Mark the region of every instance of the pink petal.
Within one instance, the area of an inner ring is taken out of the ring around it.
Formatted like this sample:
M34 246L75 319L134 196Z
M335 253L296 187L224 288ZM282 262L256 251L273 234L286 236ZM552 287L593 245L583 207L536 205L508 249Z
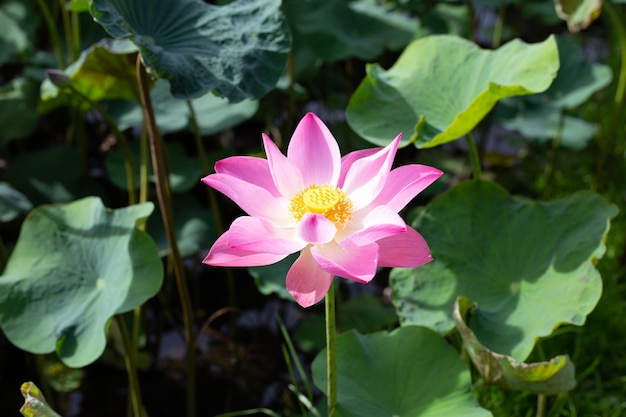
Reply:
M346 179L342 188L347 193L353 204L355 211L366 206L376 198L386 183L401 136L399 134L392 143L374 154L364 158L359 159L353 163L346 175Z
M236 219L232 224L229 230L229 235L228 246L235 249L240 249L250 251L286 255L300 251L307 243L299 239L295 239L295 231L292 229L283 229L276 227L272 224L259 218L243 216Z
M306 213L299 222L296 228L298 236L304 241L314 244L330 242L334 237L337 231L335 224L322 215L313 213Z
M332 274L357 281L363 283L369 282L375 275L378 261L378 246L375 242L368 245L355 247L345 247L333 241L327 244L313 246L311 252L315 260L321 269Z
M359 159L370 156L377 152L381 150L381 148L369 148L367 149L359 150L351 152L343 156L341 160L341 170L337 186L342 189L345 179L346 175L353 163Z
M377 241L384 238L405 232L407 228L406 223L396 212L385 206L379 206L370 211L360 223L361 228L351 233L348 237L341 241L341 244L345 246L363 246Z
M216 241L203 261L206 265L218 266L245 267L269 265L277 262L288 256L285 254L272 254L264 252L256 252L233 248L228 245L229 236L229 232L225 232Z
M288 209L288 201L283 198L273 196L270 191L259 186L227 174L215 173L202 178L202 182L227 196L232 200L247 213L254 217L259 217L269 221L277 225L288 225L291 221L291 216Z
M427 244L423 237L416 231L412 228L407 226L406 232L382 239L377 242L379 246L379 266L412 268L432 261L432 257Z
M399 167L391 171L381 192L371 206L386 205L396 212L401 210L418 194L431 184L443 174L443 172L435 168L423 165L412 164Z
M274 183L283 196L289 198L302 191L305 187L300 170L285 156L281 152L271 139L267 135L262 134L266 154L268 159L269 167Z
M233 156L218 161L215 165L215 173L226 174L258 186L269 191L272 195L277 197L281 195L275 185L270 170L269 165L267 160L262 158L245 156Z
M327 293L333 279L333 275L320 269L311 254L310 250L306 247L300 254L298 258L291 267L287 274L286 281L287 290L302 307L308 307L313 305L320 301Z
M292 163L299 168L306 186L313 185L323 185L328 184L335 187L339 176L341 164L341 157L338 145L332 134L320 119L312 113L307 113L298 125L292 137L288 147L287 156Z

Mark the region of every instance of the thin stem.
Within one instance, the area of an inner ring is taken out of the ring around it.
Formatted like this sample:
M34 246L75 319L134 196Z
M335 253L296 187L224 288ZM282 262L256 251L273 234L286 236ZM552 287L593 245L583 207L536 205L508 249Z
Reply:
M71 31L72 45L72 49L70 55L72 62L78 59L80 52L80 28L79 13L75 12L71 12L70 16L71 18L71 27L72 33Z
M334 282L332 282L325 298L326 333L327 367L327 395L328 415L329 417L333 415L336 406L337 398L337 383L336 360L336 334L335 311L335 297Z
M614 99L615 106L611 123L609 136L612 140L613 135L619 135L615 148L616 155L622 153L625 145L623 140L619 140L624 137L623 132L617 125L623 120L622 116L626 94L626 29L621 18L610 2L603 2L602 5L613 26L619 43L620 51L620 67L618 81Z
M115 122L106 110L96 101L83 94L71 85L69 88L71 92L97 110L106 121L113 134L119 142L122 147L125 159L125 166L127 181L129 205L132 205L136 203L135 196L135 183L134 170L132 160L132 153L126 137L123 132L120 131Z
M504 1L500 0L498 14L495 25L493 30L492 45L493 48L496 49L500 46L505 17L505 12L506 6Z
M155 176L155 181L157 196L167 237L172 265L183 312L187 358L187 417L196 417L195 354L195 339L193 325L193 313L191 305L190 296L181 257L178 248L173 219L172 201L165 159L164 145L157 127L148 85L147 74L142 64L140 55L138 55L136 66L141 101L144 113L150 146L152 163Z
M70 61L72 61L73 49L73 43L72 36L73 34L70 21L70 16L65 4L65 0L59 0L59 8L63 24L64 31L65 35L67 53L70 58Z
M36 0L41 10L43 16L46 23L54 51L57 58L59 69L65 69L66 67L65 56L64 58L63 50L59 36L56 30L56 24L48 7L45 0Z
M137 373L136 363L134 359L136 355L135 356L136 345L133 345L124 319L121 315L116 315L115 318L119 328L124 348L124 360L129 381L130 395L130 402L134 417L143 417L142 408L142 403L140 386Z
M468 145L470 159L472 167L473 179L481 179L481 166L479 154L474 140L472 135L469 131L466 136L467 145Z
M546 409L547 397L543 394L538 394L537 397L537 406L536 417L544 417L545 415Z
M140 157L139 178L140 182L139 187L139 202L142 203L148 201L148 161L149 149L148 143L147 130L144 124L144 127L141 132L140 139Z

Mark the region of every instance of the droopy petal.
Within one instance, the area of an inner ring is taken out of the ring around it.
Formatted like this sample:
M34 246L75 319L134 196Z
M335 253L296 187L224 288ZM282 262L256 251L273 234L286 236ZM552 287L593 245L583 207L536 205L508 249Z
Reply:
M407 227L406 223L396 212L385 206L379 206L370 211L363 219L360 223L361 228L352 232L347 238L341 241L341 244L345 246L363 246L377 241L384 238L405 232Z
M215 169L216 173L225 174L229 175L258 186L266 190L274 196L281 196L274 183L267 160L262 158L245 156L233 156L218 161L215 165Z
M354 280L358 282L365 283L369 282L375 276L378 260L378 246L375 242L368 245L355 247L345 247L333 241L327 244L313 246L311 252L316 262L323 270L335 275Z
M368 157L381 150L381 148L369 148L367 149L359 150L351 152L343 156L341 160L341 170L337 186L342 189L347 173L354 162L362 158Z
M229 236L229 232L225 232L216 241L203 261L204 264L215 266L245 267L269 265L278 262L287 256L287 254L273 254L262 252L256 252L233 248L228 245Z
M302 173L305 186L327 184L335 186L339 177L341 160L340 150L335 139L329 130L319 118L312 113L308 113L302 119L295 130L288 147L287 156L292 163L299 168Z
M264 146L268 161L269 167L274 183L283 196L289 198L302 191L305 187L300 170L283 154L275 144L267 135L262 134Z
M391 171L384 187L372 205L386 205L396 212L401 210L418 194L431 184L443 174L443 172L435 168L423 165L413 164L399 167Z
M277 228L272 224L259 218L243 216L234 220L229 230L229 234L228 247L257 252L263 252L286 255L299 251L306 246L307 243L298 239L294 239L295 233L293 229L285 229Z
M376 198L386 183L397 149L401 136L399 134L392 143L374 154L364 158L359 159L353 163L346 175L345 181L342 188L349 196L356 210L366 206Z
M286 281L286 287L288 291L302 307L308 307L320 301L327 293L333 278L333 274L323 271L319 267L313 258L310 250L307 248L301 252L299 257L290 268L287 274Z
M412 228L407 226L406 232L382 239L377 242L379 246L379 266L412 268L432 261L432 257L427 244L423 237L416 231Z
M203 178L202 182L211 187L221 192L232 200L248 214L254 217L260 217L277 225L286 225L291 221L288 209L288 201L283 198L278 198L274 196L266 189L254 184L226 174L217 173L209 175Z
M322 215L311 213L306 213L299 222L296 228L298 236L304 241L314 244L330 242L334 237L337 231L335 224Z

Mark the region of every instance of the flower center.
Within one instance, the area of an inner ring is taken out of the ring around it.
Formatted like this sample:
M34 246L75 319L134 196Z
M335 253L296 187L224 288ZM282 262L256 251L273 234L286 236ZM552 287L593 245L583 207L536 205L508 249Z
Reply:
M328 219L338 225L343 225L351 219L352 215L352 203L347 196L341 189L327 185L318 186L312 185L294 196L290 202L289 209L294 218L298 221L308 212L312 213L321 214Z

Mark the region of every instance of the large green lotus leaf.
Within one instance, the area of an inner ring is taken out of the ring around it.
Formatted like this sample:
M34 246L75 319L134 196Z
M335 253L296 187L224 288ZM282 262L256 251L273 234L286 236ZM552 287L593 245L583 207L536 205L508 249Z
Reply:
M136 59L137 49L133 43L127 40L104 39L82 52L79 59L66 68L64 72L70 79L72 87L95 102L106 100L117 99L134 99L139 96L136 77ZM78 98L74 97L66 90L61 90L49 80L45 80L41 86L41 99L40 112L46 112L58 106L69 104L85 109L90 109L89 104Z
M0 43L0 66L8 63L17 61L26 51L35 49L36 32L40 21L40 15L36 12L34 0L4 0L0 6Z
M401 48L411 41L418 27L417 21L401 13L392 10L391 4L382 4L373 0L356 0L352 1L338 0L285 0L283 4L285 14L294 37L294 51L305 46L326 63L354 57L364 60L372 60L381 54L385 48L395 50Z
M258 109L259 101L247 99L237 103L230 103L227 99L209 93L191 101L197 120L201 135L209 135L226 130L252 117ZM150 93L157 124L162 135L191 128L191 115L186 101L173 97L170 91L169 83L162 79L156 81ZM110 103L110 113L120 129L124 130L131 127L140 127L143 122L143 114L141 106L135 101L118 101Z
M555 8L558 16L567 22L568 27L571 32L577 32L588 27L593 21L599 17L602 5L602 0L555 0Z
M388 144L400 132L404 133L402 145L414 142L417 147L424 148L436 146L459 138L471 131L493 107L497 101L503 98L538 93L547 89L556 75L559 65L556 43L553 36L538 44L527 44L518 40L511 41L495 51L483 50L469 41L454 36L440 35L419 39L411 43L392 67L387 72L376 64L367 66L367 75L351 98L346 113L348 123L355 131L369 141L382 146Z
M414 269L394 269L390 277L393 299L402 325L419 324L445 334L455 326L452 315L455 300L460 295L468 297L479 305L472 317L471 327L480 341L490 350L523 361L532 350L536 338L549 335L559 323L583 324L587 315L593 310L601 294L602 282L593 262L604 254L605 247L602 241L609 227L609 219L616 215L617 209L592 192L578 192L554 202L540 202L508 195L504 189L494 183L476 180L461 183L431 202L412 224L428 242L435 261Z
M574 365L567 356L558 356L548 361L527 364L516 360L509 356L498 354L484 347L466 323L466 317L474 307L473 303L467 297L459 297L455 305L454 318L465 348L474 364L482 376L485 383L491 385L496 385L505 389L529 391L538 394L550 395L573 390L576 384Z
M198 159L187 156L181 144L176 142L170 142L166 144L167 157L169 170L169 179L172 192L185 193L198 184L202 173L202 168ZM118 147L108 152L105 161L105 165L111 181L118 187L125 190L129 188L126 180L125 161L125 157L122 149ZM131 145L135 178L135 186L139 189L140 177L139 169L140 163L140 156L139 141L134 141ZM152 169L151 159L149 160L148 172L151 182L155 179Z
M176 196L173 200L174 224L178 245L179 252L183 257L195 255L204 249L209 247L216 239L216 229L212 214L207 208L202 206L195 197L189 194L182 194ZM159 250L160 256L167 256L169 253L169 247L162 219L159 210L156 215L151 217L147 224L147 230L154 240Z
M491 416L490 412L480 407L471 393L471 377L468 369L457 353L443 338L426 328L414 326L405 326L390 333L380 332L364 335L351 331L339 335L336 340L337 360L337 406L335 416L346 417L377 417L386 416L409 417L432 417L453 416L476 417ZM312 371L314 382L322 391L326 392L326 350L322 350L312 363Z
M21 407L20 412L24 417L60 417L48 404L40 390L33 382L27 382L22 385L20 389L24 399L24 405Z
M115 38L131 38L140 49L143 62L156 76L170 80L172 93L177 98L196 98L212 90L234 102L260 97L272 89L283 72L291 41L287 25L280 11L281 0L238 0L223 6L215 6L199 0L159 0L159 7L155 8L152 0L92 0L90 10L94 18Z
M31 202L20 192L15 189L9 184L5 182L0 182L0 222L7 222L16 218L22 214L31 210L33 206Z
M38 98L38 84L32 81L21 78L12 81L0 88L0 127L0 147L3 147L12 140L27 136L33 132L37 126L38 115L36 110Z
M147 203L114 210L106 209L98 197L90 197L65 205L42 206L32 211L24 222L16 245L0 281L0 326L9 340L19 348L34 353L48 353L56 350L62 361L70 367L82 367L96 360L105 349L107 321L114 315L132 310L156 294L162 285L163 267L155 244L146 233L138 229L137 225L144 222L153 210L153 203Z
M102 190L100 185L92 179L83 175L78 151L74 148L66 147L51 147L41 150L25 152L21 154L12 161L6 171L3 179L24 194L35 206L48 203L66 203L87 195L92 195Z
M559 135L560 137L559 146L574 150L580 150L586 147L590 140L594 137L598 130L597 126L578 118L566 115L562 115L562 110L547 106L543 106L536 108L530 106L519 112L514 118L501 121L498 124L510 130L519 132L524 138L542 143L543 142L550 142Z

